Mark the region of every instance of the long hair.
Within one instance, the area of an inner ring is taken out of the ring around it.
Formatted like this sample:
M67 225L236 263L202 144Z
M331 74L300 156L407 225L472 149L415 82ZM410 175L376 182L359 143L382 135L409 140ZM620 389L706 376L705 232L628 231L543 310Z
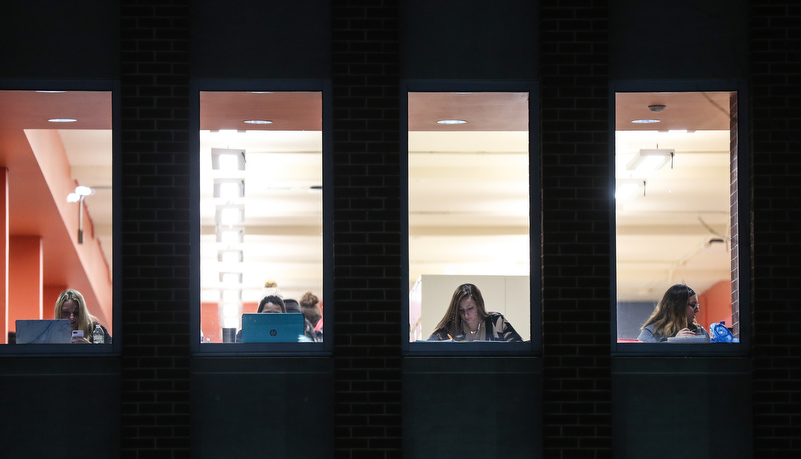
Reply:
M696 292L688 286L684 284L677 284L672 286L667 290L649 318L641 328L653 324L654 331L654 335L658 337L674 337L681 329L686 328L695 329L695 325L687 322L686 308L689 300Z
M459 311L459 306L462 300L471 298L475 301L480 320L484 320L487 315L483 297L479 289L474 284L466 283L457 287L453 294L445 314L435 328L435 331L445 327L453 337L462 333L462 320Z
M63 304L68 300L72 300L76 302L78 306L76 321L78 330L83 330L84 336L87 340L93 331L93 317L89 312L84 298L82 294L76 290L72 289L67 289L60 294L55 304L54 313L54 319L61 319L61 312Z
M283 300L279 297L275 295L266 296L260 301L257 312L262 313L264 308L267 303L272 303L280 306L283 313L286 313L286 307Z

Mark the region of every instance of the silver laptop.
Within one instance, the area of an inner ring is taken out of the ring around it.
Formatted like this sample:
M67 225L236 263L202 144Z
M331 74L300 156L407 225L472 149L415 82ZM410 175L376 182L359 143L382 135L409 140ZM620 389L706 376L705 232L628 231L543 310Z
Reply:
M59 319L49 320L46 319L42 320L16 320L16 344L60 344L71 343L71 332L70 321L66 319Z
M242 343L285 342L298 342L304 334L304 319L302 313L245 313L242 318Z

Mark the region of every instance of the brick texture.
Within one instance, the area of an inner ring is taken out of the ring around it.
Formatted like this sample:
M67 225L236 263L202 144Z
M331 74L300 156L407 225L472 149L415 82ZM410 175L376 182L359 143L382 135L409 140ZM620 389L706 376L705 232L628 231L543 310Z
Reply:
M753 1L751 8L751 67L752 159L751 166L753 239L752 243L753 273L752 323L754 375L754 458L794 458L801 454L801 345L798 338L801 322L798 301L801 296L798 262L801 251L801 184L798 179L801 171L798 153L801 149L801 117L797 110L801 97L801 26L801 5L793 0L779 1Z
M543 2L541 13L542 59L541 63L542 179L543 347L543 436L544 458L598 458L611 457L612 432L611 427L610 289L609 152L607 38L606 1L590 1L576 7L576 2Z
M121 391L122 431L121 442L122 458L174 458L189 457L189 217L189 156L187 20L188 8L186 1L125 1L121 2L122 102L122 166L125 171L121 191L123 198L123 294L122 384Z
M400 381L401 312L400 307L400 248L399 143L398 4L393 1L343 1L334 3L332 57L333 72L334 236L334 286L336 337L334 352L335 389L335 453L337 458L398 458L401 450Z

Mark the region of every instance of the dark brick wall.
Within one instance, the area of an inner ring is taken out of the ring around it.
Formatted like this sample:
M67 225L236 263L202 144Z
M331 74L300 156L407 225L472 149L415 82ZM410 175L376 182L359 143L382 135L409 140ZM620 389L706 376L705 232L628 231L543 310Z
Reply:
M607 22L605 1L582 2L582 7L571 1L543 2L541 13L542 62L541 67L542 170L543 360L543 433L544 457L611 457L611 420L610 295L609 128L608 119Z
M399 131L398 32L398 6L395 0L335 2L332 12L333 22L332 62L333 66L334 258L335 343L334 348L335 395L334 404L335 453L337 458L400 458L401 433L400 400L401 301Z
M122 89L122 229L122 253L114 256L123 265L120 340L121 456L128 458L190 457L190 219L188 22L190 7L186 0L121 0L119 69ZM628 432L611 432L610 343L610 255L608 83L608 2L547 1L539 10L541 73L542 254L543 402L542 421L543 457L613 457L612 441ZM330 413L336 458L401 458L401 438L416 432L401 432L401 255L399 145L398 5L397 1L336 1L332 16L334 303L334 410ZM796 458L801 451L801 383L801 363L798 265L801 224L798 93L801 71L801 9L795 0L751 1L750 34L750 123L737 138L751 143L750 195L752 228L739 227L742 245L752 233L751 305L753 384L753 458ZM93 78L109 76L106 64L84 74L76 64L63 73L28 62L37 49L5 38L3 46L18 46L0 69L2 78ZM7 378L11 366L22 366L26 375L46 381L48 360L32 358L4 362L0 378ZM58 419L54 413L36 413L47 419ZM540 457L540 451L525 451L530 457Z
M754 458L798 458L801 451L801 345L798 338L801 325L799 262L801 255L801 162L798 157L801 150L801 117L797 109L801 100L801 7L796 1L751 1L751 98L752 120L751 143L752 149L753 295L752 302L754 390Z
M131 1L122 1L121 38L122 134L123 202L122 253L118 260L123 263L122 298L122 392L122 458L176 458L189 456L189 247L189 189L189 143L187 23L188 7L185 1Z

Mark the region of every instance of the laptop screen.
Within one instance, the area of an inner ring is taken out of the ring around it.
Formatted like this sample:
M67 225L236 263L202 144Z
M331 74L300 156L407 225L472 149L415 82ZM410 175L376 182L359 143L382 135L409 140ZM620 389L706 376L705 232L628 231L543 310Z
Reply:
M297 342L301 340L304 334L304 319L302 313L247 313L242 315L242 343L249 343L282 342Z
M71 329L69 320L65 319L59 319L51 320L46 319L42 320L16 320L16 344L58 344L71 343Z

